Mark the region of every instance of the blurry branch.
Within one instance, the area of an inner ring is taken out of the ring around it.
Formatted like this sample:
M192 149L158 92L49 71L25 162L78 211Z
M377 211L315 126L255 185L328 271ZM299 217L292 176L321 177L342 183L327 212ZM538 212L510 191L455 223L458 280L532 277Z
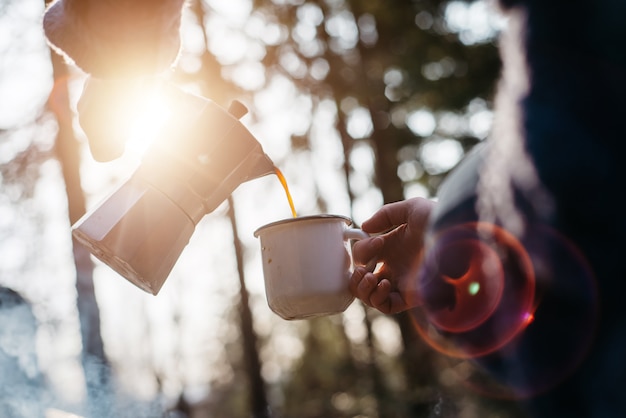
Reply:
M52 152L36 142L32 142L23 150L18 152L7 162L0 165L0 183L6 193L8 188L12 186L12 192L6 194L14 201L33 197L35 187L40 175L39 166L53 156Z
M228 107L228 102L234 94L238 95L242 93L235 85L226 81L222 75L222 66L218 60L209 49L208 31L205 22L207 17L211 10L204 0L189 0L187 6L194 16L203 34L204 48L200 58L201 63L199 71L194 73L187 73L183 71L177 70L175 75L176 81L184 83L189 82L198 85L204 96L212 100L223 107Z

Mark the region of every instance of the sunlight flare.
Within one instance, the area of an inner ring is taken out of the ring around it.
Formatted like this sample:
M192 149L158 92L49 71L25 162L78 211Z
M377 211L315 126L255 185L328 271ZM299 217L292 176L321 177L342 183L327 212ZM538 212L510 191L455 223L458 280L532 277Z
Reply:
M135 119L131 124L130 132L128 138L126 149L128 153L134 156L141 156L153 142L160 130L165 124L172 114L171 104L160 90L156 89L138 101L142 102L141 108L138 112Z

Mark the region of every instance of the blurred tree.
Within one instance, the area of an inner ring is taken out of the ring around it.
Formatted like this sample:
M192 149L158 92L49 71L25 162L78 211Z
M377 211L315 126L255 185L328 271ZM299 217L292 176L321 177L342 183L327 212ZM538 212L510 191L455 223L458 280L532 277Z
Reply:
M278 23L289 35L282 41L268 47L264 62L268 72L285 74L302 90L319 98L330 98L338 104L339 117L348 122L361 110L367 110L372 129L356 135L347 130L352 140L369 142L376 152L377 167L375 181L387 203L405 198L403 187L419 180L433 196L441 179L449 170L429 170L420 146L444 135L457 141L467 150L481 139L464 129L449 129L444 118L454 112L466 112L471 103L477 99L490 103L500 66L497 50L490 37L481 43L465 44L448 28L444 16L447 6L453 2L438 0L419 0L410 2L356 1L281 1L255 0L255 7L268 21ZM410 156L423 169L413 178L399 178L397 174L399 164L408 161ZM418 111L425 112L426 121L415 132L409 117ZM398 154L405 146L414 152ZM429 129L429 116L435 125Z
M241 337L241 358L233 359L234 364L242 363L247 382L245 394L241 395L241 390L236 392L247 399L251 416L255 418L264 418L270 416L270 407L267 400L264 380L261 375L261 364L259 359L257 337L255 333L248 292L245 281L244 271L243 248L237 230L237 220L233 200L229 197L227 215L231 225L233 236L233 246L236 260L239 283L238 315L239 329ZM199 89L199 93L227 109L231 101L242 95L242 91L222 77L221 66L215 57L211 53L208 47L207 31L205 25L210 10L201 0L195 0L188 3L192 16L204 35L203 39L204 47L200 55L200 65L197 71L191 74L179 69L174 75L174 79L179 83L194 83Z
M249 299L249 294L245 282L243 254L243 246L238 235L236 216L235 212L233 199L229 197L228 202L229 206L228 215L232 226L234 249L236 257L238 275L239 277L239 318L242 337L243 353L243 362L247 372L249 392L249 402L251 413L254 418L267 418L271 416L270 407L267 400L264 381L261 375L261 366L260 362L257 342Z
M309 418L322 417L349 417L361 415L376 416L376 404L371 397L372 389L365 369L359 366L351 356L350 343L346 336L339 315L329 318L316 318L308 321L308 329L303 337L305 352L293 370L292 375L284 389L285 402L281 416Z
M107 393L110 377L110 366L104 350L100 324L100 310L96 299L93 278L94 267L88 249L72 238L73 251L76 274L77 305L82 341L82 360L87 392L86 407L91 408L91 402L100 402L103 393ZM79 145L73 129L73 111L71 110L68 90L69 70L60 55L50 49L53 71L54 85L49 98L49 107L57 119L58 129L55 145L55 154L60 164L67 195L69 224L73 225L86 211L86 200L81 186Z
M50 59L54 82L46 104L32 104L31 113L27 115L25 123L9 127L4 131L0 131L0 141L5 144L22 142L18 139L28 137L29 145L8 160L6 154L0 167L0 183L2 187L3 197L10 197L11 203L19 206L33 197L40 178L42 164L54 157L60 165L66 192L68 215L67 223L72 224L85 212L85 199L81 186L79 171L79 144L75 137L72 126L73 116L69 101L68 83L70 72L60 57L47 49L43 49L50 54L44 59ZM87 392L86 407L93 398L96 390L101 397L104 386L108 381L108 361L105 355L100 329L100 316L93 285L93 267L88 250L73 241L73 256L75 271L76 305L79 319L82 348L82 361ZM0 8L0 14L14 6L19 2L3 2ZM9 48L19 49L21 43L6 43ZM26 30L23 35L26 38L32 35L32 31ZM2 51L3 59L10 55L7 51ZM47 144L47 138L55 140ZM23 51L27 54L35 51ZM47 135L54 131L56 135ZM41 233L39 226L37 233ZM42 254L35 254L35 258Z

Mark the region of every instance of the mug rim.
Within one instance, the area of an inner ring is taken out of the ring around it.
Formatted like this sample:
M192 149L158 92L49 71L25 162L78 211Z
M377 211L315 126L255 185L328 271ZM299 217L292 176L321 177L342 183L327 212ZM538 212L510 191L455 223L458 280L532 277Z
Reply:
M343 215L325 214L317 214L319 215L297 216L299 217L288 218L272 222L264 225L260 227L254 231L254 236L258 237L263 230L280 225L297 222L314 220L317 219L335 219L342 220L349 226L353 224L352 219L348 217Z

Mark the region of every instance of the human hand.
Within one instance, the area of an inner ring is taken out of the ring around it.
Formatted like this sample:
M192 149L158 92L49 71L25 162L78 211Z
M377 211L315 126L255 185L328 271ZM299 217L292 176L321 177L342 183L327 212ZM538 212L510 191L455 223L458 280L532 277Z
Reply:
M354 262L358 266L353 273L350 282L351 292L366 304L377 309L386 314L394 314L419 305L416 290L417 271L419 266L424 242L424 232L429 216L436 203L420 197L385 205L361 226L364 231L373 234L380 234L356 242L352 250ZM379 267L375 270L363 266L371 264L371 260L376 260Z
M169 70L178 57L181 43L180 36L180 27L185 0L141 1L115 0L57 0L48 6L43 17L43 28L49 44L68 61L92 76L101 79L129 79L162 73Z

